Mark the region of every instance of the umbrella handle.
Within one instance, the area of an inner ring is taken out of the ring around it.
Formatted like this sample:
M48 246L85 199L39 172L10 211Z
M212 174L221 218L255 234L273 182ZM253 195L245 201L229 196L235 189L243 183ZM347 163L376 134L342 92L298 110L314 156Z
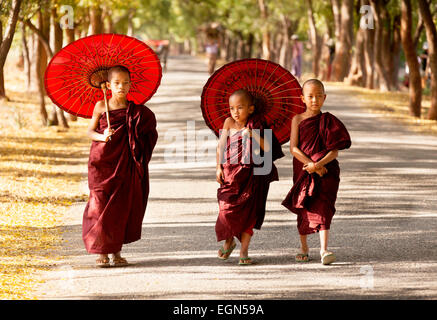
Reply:
M107 122L108 126L108 130L109 130L111 125L110 126L109 112L109 108L106 93L106 85L104 81L101 85L102 90L104 94L105 105L106 111ZM111 137L109 137L109 140L111 140Z

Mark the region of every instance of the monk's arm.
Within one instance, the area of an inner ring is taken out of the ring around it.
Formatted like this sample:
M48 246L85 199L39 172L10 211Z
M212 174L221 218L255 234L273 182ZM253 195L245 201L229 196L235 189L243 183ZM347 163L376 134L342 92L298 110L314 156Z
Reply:
M257 142L262 150L266 152L269 152L270 150L270 145L268 141L267 141L259 135L256 131L252 130L250 130L250 136L254 138Z
M97 126L102 112L104 112L104 104L100 101L98 102L97 102L95 107L93 111L93 114L88 127L87 133L88 137L94 141L105 142L107 142L109 138L113 131L112 129L110 130L106 129L103 135L97 132L96 131Z
M219 140L218 142L216 156L216 181L221 184L225 183L224 182L224 176L223 172L222 163L224 155L224 152L226 145L229 129L229 120L227 119L226 118L223 128L220 132Z
M336 149L329 151L324 157L315 163L315 167L318 169L325 166L327 164L333 160L337 158L338 154L338 150Z
M305 165L313 161L303 153L298 147L299 138L298 133L299 117L295 116L292 121L291 127L290 142L290 151L292 155Z

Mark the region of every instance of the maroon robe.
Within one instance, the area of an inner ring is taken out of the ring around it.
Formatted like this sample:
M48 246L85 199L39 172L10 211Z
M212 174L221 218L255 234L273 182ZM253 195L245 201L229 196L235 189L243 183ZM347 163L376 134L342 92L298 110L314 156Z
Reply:
M86 249L90 253L106 254L119 252L124 244L139 240L141 236L142 222L145 213L149 191L149 179L148 166L158 135L156 129L156 121L154 113L148 108L129 101L127 108L109 111L111 127L115 131L108 143L93 141L91 145L88 166L88 181L90 192L90 196L83 215L83 239ZM106 113L102 113L96 131L101 134L107 127Z
M252 144L252 139L242 138L240 131L228 137L224 155L225 157L225 163L223 164L224 182L218 189L217 194L219 209L219 214L217 219L215 228L217 241L221 241L235 236L241 241L241 235L244 231L252 235L252 228L260 229L264 221L267 196L270 182L278 180L278 173L273 161L283 156L281 147L273 133L272 136L272 165L270 173L266 175L254 175L254 168L257 166L261 167L263 164L255 165L251 156ZM264 137L263 129L267 128L256 115L249 119L247 126L252 129L260 129L260 135Z
M327 173L321 177L316 173L310 174L305 170L302 170L304 164L295 157L293 159L293 187L281 204L297 215L297 226L300 234L303 235L317 232L320 230L329 230L332 218L335 212L335 205L340 179L340 170L338 161L334 159L325 166ZM348 132L343 123L337 118L328 112L325 112L303 120L299 125L299 139L298 148L315 162L321 159L330 151L335 149L339 150L351 147L351 140Z

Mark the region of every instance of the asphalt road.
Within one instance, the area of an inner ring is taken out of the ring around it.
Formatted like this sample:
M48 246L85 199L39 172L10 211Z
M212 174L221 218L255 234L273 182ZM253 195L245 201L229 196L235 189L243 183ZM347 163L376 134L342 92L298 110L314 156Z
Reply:
M327 100L323 109L332 113L343 121L351 134L352 147L348 150L340 152L341 181L336 206L337 210L331 227L330 248L337 254L337 262L325 267L320 262L318 234L309 237L311 262L304 264L295 263L294 258L299 246L295 215L280 205L292 185L292 161L287 144L283 146L286 157L276 162L281 179L270 186L265 223L260 231L256 231L251 244L250 255L256 263L251 266L238 266L238 246L228 261L215 258L220 244L216 242L214 227L218 209L216 195L218 185L215 181L215 142L204 123L199 105L202 88L208 78L206 62L188 56L170 59L159 90L147 105L155 112L160 136L150 166L150 197L140 241L124 246L123 255L132 264L128 267L101 269L94 267L95 256L86 253L81 238L81 220L85 203L74 204L64 220L64 246L58 254L63 257L54 267L43 275L46 281L37 288L38 299L236 299L437 299L437 137L414 133L399 123L368 112L363 107L366 103L348 95L337 86L327 86ZM86 171L85 164L83 188L87 190ZM191 158L194 150L198 158ZM171 150L183 150L179 154Z

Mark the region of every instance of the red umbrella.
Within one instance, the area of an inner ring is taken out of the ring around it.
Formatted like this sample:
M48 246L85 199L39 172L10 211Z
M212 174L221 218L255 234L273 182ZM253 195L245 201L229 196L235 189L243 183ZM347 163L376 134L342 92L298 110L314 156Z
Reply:
M101 86L107 79L107 72L110 67L120 65L127 67L131 74L131 87L126 99L133 101L137 104L143 104L152 97L160 84L162 73L160 62L154 51L143 42L135 38L118 34L99 34L82 38L69 44L58 52L51 60L45 72L45 87L48 95L55 104L67 112L85 118L91 118L96 102L106 97L106 93Z
M204 118L207 124L215 133L218 136L226 118L230 116L229 103L229 96L238 89L246 89L255 97L256 112L261 114L267 124L273 131L280 144L285 144L290 138L291 121L294 115L305 111L305 107L300 98L302 90L298 80L288 71L279 65L270 61L259 59L243 59L226 64L215 72L209 79L203 89L201 101L201 107Z

